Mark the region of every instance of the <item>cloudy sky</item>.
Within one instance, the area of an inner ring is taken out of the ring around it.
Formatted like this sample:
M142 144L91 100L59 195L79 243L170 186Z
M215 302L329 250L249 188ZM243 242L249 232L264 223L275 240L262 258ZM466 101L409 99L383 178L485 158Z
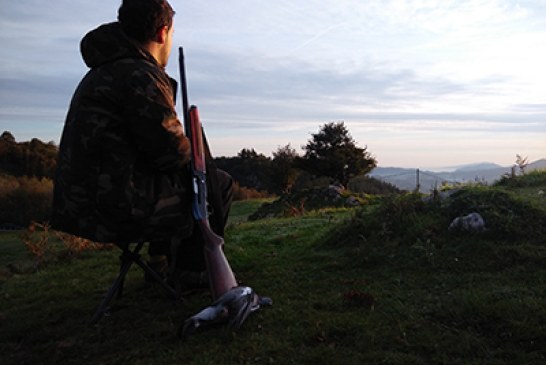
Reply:
M173 55L167 71L178 79L176 46L184 46L191 104L198 104L214 155L233 156L243 148L250 148L267 155L288 144L298 151L325 122L343 121L359 147L366 146L382 166L436 168L485 161L511 166L517 154L528 156L531 161L546 157L546 0L413 0L274 0L170 0L176 11ZM79 54L79 41L86 32L103 23L115 20L120 1L49 0L0 0L0 130L10 130L18 141L37 138L58 143L68 104L74 89L87 70Z

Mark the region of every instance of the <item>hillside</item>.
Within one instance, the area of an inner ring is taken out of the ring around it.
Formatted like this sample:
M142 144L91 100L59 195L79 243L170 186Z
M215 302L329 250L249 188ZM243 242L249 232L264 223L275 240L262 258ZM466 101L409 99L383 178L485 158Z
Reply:
M32 271L22 271L2 276L0 311L0 363L5 364L206 364L464 364L523 365L544 364L546 360L546 245L546 173L531 173L493 186L462 189L449 197L424 198L416 194L383 197L357 209L323 209L292 218L276 218L247 222L242 218L251 212L246 202L235 204L232 213L236 219L227 227L226 252L239 280L274 300L273 306L252 314L239 331L216 327L201 331L184 342L173 336L183 320L211 302L206 292L187 294L182 302L167 301L158 288L144 285L141 272L132 268L125 284L124 298L115 300L108 315L94 327L86 324L119 268L118 250L84 252L76 259L56 261ZM451 218L477 210L485 219L487 230L480 232L449 231ZM18 252L16 236L9 234L0 241L3 247L13 247L12 260ZM12 263L10 271L22 266Z
M461 166L452 171L439 171L419 170L419 174L415 168L377 167L369 175L390 183L404 190L415 190L417 183L418 178L421 192L429 192L435 187L439 187L445 182L451 184L471 182L484 182L490 184L499 180L504 174L511 174L512 166L504 167L490 163L480 163ZM546 169L546 159L541 159L528 164L525 171L528 172Z

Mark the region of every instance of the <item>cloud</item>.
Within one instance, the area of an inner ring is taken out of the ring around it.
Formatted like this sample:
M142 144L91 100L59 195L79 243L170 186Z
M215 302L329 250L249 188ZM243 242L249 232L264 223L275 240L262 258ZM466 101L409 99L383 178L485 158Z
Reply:
M396 141L406 135L421 139L421 145L427 146L425 139L446 140L445 132L461 138L476 136L485 140L503 140L509 133L531 139L521 146L539 146L533 141L546 138L546 75L543 71L546 55L542 50L546 40L546 5L545 1L469 0L384 1L326 0L251 2L245 0L173 1L176 12L174 44L185 47L190 101L198 105L210 133L226 156L252 144L259 150L268 152L289 142L298 147L324 122L344 120L357 140L375 145L382 155L388 153L389 139ZM58 0L49 2L26 0L2 4L0 43L5 56L0 67L0 123L3 129L39 130L45 140L58 139L70 97L80 79L87 70L79 56L79 40L90 29L115 19L119 2L97 3L79 0ZM178 79L176 57L174 53L167 71ZM408 156L414 146L400 145Z
M386 120L406 121L422 120L454 123L458 121L481 121L480 125L490 123L490 130L501 125L520 128L524 126L533 127L545 119L546 113L535 107L535 112L525 114L525 120L519 119L521 106L504 105L502 109L488 109L477 105L473 99L483 100L492 95L497 97L498 84L505 80L499 76L493 76L472 84L457 83L444 78L420 78L417 71L401 70L397 73L378 70L346 73L341 74L333 70L314 68L303 63L290 65L262 62L245 62L245 56L236 57L232 54L221 54L198 50L192 54L193 60L188 68L188 77L190 84L190 95L195 102L213 110L220 110L228 115L236 115L240 121L253 121L253 125L269 125L272 119L288 123L297 120L313 118L318 121L344 119L382 122ZM241 123L241 128L248 128L248 122ZM214 118L222 118L222 114L213 114ZM453 104L458 97L460 104Z

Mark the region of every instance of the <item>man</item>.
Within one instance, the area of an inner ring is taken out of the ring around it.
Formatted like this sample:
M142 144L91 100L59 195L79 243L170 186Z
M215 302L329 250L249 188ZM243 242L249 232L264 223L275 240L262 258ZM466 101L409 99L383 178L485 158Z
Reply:
M75 92L67 116L60 144L57 173L55 179L52 224L53 228L96 241L120 243L149 241L151 257L168 254L173 246L181 247L179 264L193 271L205 270L200 243L195 232L191 211L190 177L188 169L190 146L175 111L176 82L164 73L172 48L174 11L166 0L123 0L118 12L118 22L103 25L88 33L81 41L81 51L84 61L90 68ZM214 228L221 235L231 201L231 178L225 172L214 176L218 184L214 188L221 192L221 203L216 212L221 218Z

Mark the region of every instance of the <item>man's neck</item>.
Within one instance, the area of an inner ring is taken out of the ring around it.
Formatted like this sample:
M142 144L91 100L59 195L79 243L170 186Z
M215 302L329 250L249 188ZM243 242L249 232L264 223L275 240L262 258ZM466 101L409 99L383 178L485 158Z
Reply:
M161 49L160 44L157 44L159 43L152 41L142 44L142 48L148 52L156 61L161 67L165 67L165 65L162 65L160 61Z

